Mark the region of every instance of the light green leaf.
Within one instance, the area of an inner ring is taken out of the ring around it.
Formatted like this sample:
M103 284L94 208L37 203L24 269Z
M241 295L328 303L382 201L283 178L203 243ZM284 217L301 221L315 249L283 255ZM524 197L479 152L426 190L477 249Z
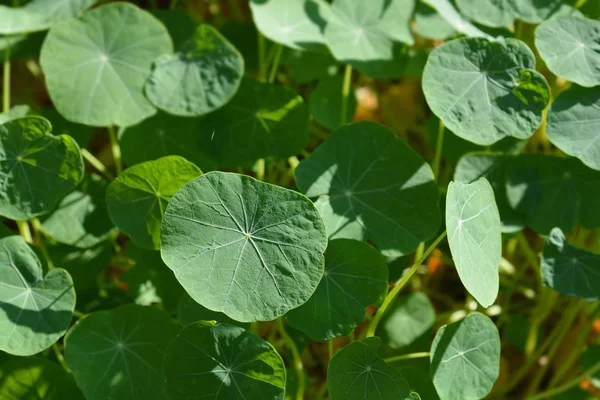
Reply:
M148 12L128 3L111 3L91 10L78 19L69 19L52 26L42 46L40 61L50 96L57 110L68 120L93 126L124 126L133 125L154 114L156 110L143 93L144 84L150 74L153 61L159 56L172 52L172 44L166 28Z
M388 283L388 276L387 267L384 260L377 250L365 243L347 239L337 239L329 242L325 255L325 273L315 292L308 301L299 307L289 311L286 317L291 325L307 334L311 339L324 342L334 338L349 335L356 326L364 321L365 309L371 305L380 305L387 293Z
M0 311L0 349L10 354L23 356L36 354L48 348L65 333L71 321L75 303L75 293L72 279L64 269L54 269L43 278L40 262L31 248L20 236L8 236L0 240Z
M321 79L314 90L311 92L309 100L309 110L314 119L320 124L330 129L334 129L352 120L354 116L357 104L356 97L352 91L347 99L347 117L345 121L341 121L342 97L342 91L344 83L343 76L337 76Z
M588 301L597 301L600 297L600 255L591 253L573 246L568 243L564 234L560 228L553 228L548 237L542 253L541 262L541 272L543 283L565 296L574 296L582 298Z
M9 111L0 114L0 124L3 124L7 122L18 118L25 117L30 111L30 107L26 105L17 105L12 107Z
M548 113L547 134L551 142L567 154L578 158L589 167L600 171L600 88L586 88L574 87L559 95L552 105Z
M25 5L23 9L46 16L52 23L78 16L97 2L97 0L33 0Z
M444 19L436 10L436 9L422 1L418 1L414 17L414 29L417 34L425 38L436 40L444 40L455 36L456 34L455 28Z
M83 161L78 146L70 136L54 136L50 134L51 125L46 119L38 117L26 117L10 121L0 126L0 215L17 220L25 220L51 211L62 197L76 187L83 177Z
M134 126L124 129L120 138L120 145L124 162L129 166L171 155L178 155L197 165L204 171L215 170L218 165L205 151L206 149L201 146L198 135L202 123L200 118L183 118L167 114L159 111L155 116L149 118Z
M166 400L165 385L161 369L161 365L168 343L177 335L179 328L164 311L154 308L128 304L106 311L95 312L80 319L67 334L65 340L65 360L87 400Z
M242 328L225 324L208 326L200 322L185 327L169 345L163 363L163 370L169 399L186 399L197 398L199 394L214 398L235 399L283 400L286 377L285 367L280 356L271 344L247 332Z
M116 230L109 218L105 198L106 189L108 185L105 180L95 174L87 175L78 188L70 193L62 199L55 210L41 218L43 230L58 242L81 248L89 248L105 240Z
M250 0L250 6L254 22L264 36L275 42L294 49L324 50L324 44L323 31L330 17L330 7L328 3L322 0Z
M456 4L461 13L470 20L485 26L492 27L508 27L513 23L514 17L514 11L511 4L511 0L456 0Z
M554 13L558 11L564 0L510 0L516 17L517 18L530 24L537 24L541 23L550 17Z
M448 240L453 258L461 281L470 294L484 307L488 307L493 304L498 294L499 286L499 278L498 271L501 258L502 246L501 226L499 213L495 200L493 188L485 178L481 178L472 183L451 182L448 187L446 202L446 225L448 233Z
M453 4L450 0L421 0L426 4L435 9L443 19L458 32L469 37L477 37L490 38L489 35L470 23L461 16L455 8Z
M219 311L238 321L272 320L307 301L315 290L323 275L324 261L323 253L327 244L325 228L318 212L312 202L300 193L258 181L248 176L219 172L211 172L188 183L175 194L168 205L162 225L161 252L163 260L175 273L176 277L193 299L210 310Z
M391 130L371 122L360 122L339 128L309 157L302 161L295 172L296 180L300 189L310 197L317 197L316 205L324 219L329 237L372 241L384 255L395 257L410 253L423 241L430 239L438 230L440 219L438 204L438 188L429 165L403 141L396 138Z
M420 292L416 292L408 295L397 298L392 302L383 317L379 325L378 333L384 343L393 348L402 348L408 346L428 332L434 325L436 316L433 306L426 295Z
M178 307L178 319L181 325L186 326L199 321L214 321L218 323L224 323L238 326L245 329L249 328L251 324L236 322L238 321L233 320L223 313L209 310L198 303L186 293L184 292L180 299Z
M209 25L201 24L190 38L176 54L164 54L156 61L154 69L145 85L145 92L149 100L157 107L171 114L188 117L203 115L222 107L234 96L240 84L244 71L244 61L241 55L233 45L215 29Z
M485 398L492 388L499 375L501 345L498 330L492 321L487 317L479 313L473 313L461 320L439 328L431 347L431 375L438 394L442 400L453 400L480 399Z
M328 388L332 400L363 400L367 399L398 400L415 399L409 395L411 391L409 385L402 375L394 368L383 361L378 354L381 341L378 337L372 337L353 342L339 350L330 361L327 372Z
M272 157L285 159L302 151L309 140L309 117L307 108L300 96L296 93L279 85L259 82L252 78L245 76L238 91L232 100L222 108L206 116L200 126L200 141L202 148L218 161L227 166L250 166L260 158Z
M13 8L2 5L0 5L0 34L5 35L9 35L22 34L45 30L49 28L51 24L50 20L47 16L23 7L19 8Z
M5 400L27 400L31 399L56 400L85 400L81 392L74 382L73 377L58 364L47 359L39 357L32 357L30 358L16 358L6 363L0 365L0 399Z
M592 87L600 84L600 47L598 43L600 39L600 21L572 16L562 16L543 22L535 31L535 44L540 55L551 72L560 77L586 87Z
M427 102L434 114L441 118L446 126L457 135L478 145L490 145L507 136L523 139L529 138L541 124L542 113L549 101L549 88L544 76L535 70L535 58L533 52L521 41L514 39L492 41L482 38L464 38L448 42L432 51L423 72L423 89Z
M171 197L186 183L202 174L198 167L181 157L177 156L168 156L159 159L138 164L127 169L110 184L106 192L106 201L110 218L117 227L131 238L134 243L142 248L158 250L160 246L160 228L164 212Z

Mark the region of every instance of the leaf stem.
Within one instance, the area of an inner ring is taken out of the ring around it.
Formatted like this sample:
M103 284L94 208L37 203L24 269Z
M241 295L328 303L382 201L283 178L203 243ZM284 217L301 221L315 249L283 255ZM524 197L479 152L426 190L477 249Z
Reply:
M334 353L333 339L332 339L328 341L328 348L329 360L333 359Z
M44 239L41 234L42 227L40 222L37 218L33 218L31 221L33 229L33 235L37 244L39 247L47 263L49 271L55 268L55 267L49 254Z
M70 373L71 372L68 367L64 359L64 357L57 344L58 343L53 343L52 347L56 356L57 360L64 370Z
M439 119L438 133L437 137L436 150L434 158L433 169L434 177L437 181L439 178L439 174L444 138L445 128L442 119Z
M600 362L595 364L595 365L584 371L584 373L579 376L556 388L552 389L546 391L527 398L527 400L535 400L542 399L554 396L563 392L577 385L582 381L600 370Z
M282 53L284 47L280 44L276 44L276 49L275 58L271 67L271 69L268 80L268 83L273 83L275 80L279 66Z
M116 175L119 175L122 171L121 152L117 135L113 126L109 126L108 128L110 143L115 165Z
M348 119L348 100L350 93L352 77L352 73L353 69L351 65L347 64L345 67L343 84L342 93L342 99L340 121L340 126L346 123Z
M11 41L9 35L7 38L7 45L5 49L5 55L3 67L3 112L8 112L10 109L10 75L11 71L10 56L10 49Z
M266 40L259 30L257 34L258 50L259 75L260 80L263 81L266 79L267 71L267 66L265 62Z
M377 326L386 310L393 300L411 278L429 255L446 236L447 232L446 230L441 234L440 234L421 256L416 260L411 268L402 277L395 285L392 290L388 293L381 306L377 311L369 326L365 337L369 337L374 336Z
M74 310L73 313L73 317L78 318L76 319L80 319L86 315L88 315L80 311L76 310Z
M33 242L31 231L27 220L19 220L17 221L16 221L18 229L20 234L26 242L32 244Z
M283 325L282 319L281 317L276 320L278 329L284 341L292 354L293 360L292 359L293 366L298 376L298 386L296 396L296 400L304 400L305 380L303 366L300 354L296 345L289 335L287 333Z
M86 149L82 147L81 152L84 159L107 179L113 181L114 177L108 170L105 165Z
M265 177L265 172L266 168L265 164L265 160L266 159L262 158L256 161L256 179L261 180L259 181L264 181Z
M390 357L383 360L387 363L391 363L404 360L422 358L426 358L430 357L431 352L415 352L417 353L413 353L396 356Z

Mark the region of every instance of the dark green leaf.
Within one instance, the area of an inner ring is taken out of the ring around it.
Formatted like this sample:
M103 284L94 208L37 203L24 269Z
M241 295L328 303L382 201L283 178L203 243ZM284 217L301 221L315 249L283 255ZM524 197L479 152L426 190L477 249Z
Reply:
M309 100L309 109L314 119L319 123L329 129L334 129L352 120L356 110L357 102L353 91L348 97L346 102L347 106L346 120L341 122L342 96L344 81L343 76L335 76L333 77L321 79L316 87L311 94Z
M188 294L184 292L180 299L178 307L178 319L181 325L186 326L199 321L214 321L218 323L224 323L238 326L245 329L249 328L250 324L237 322L233 320L223 313L212 311L204 307L191 298Z
M435 322L436 315L433 306L425 294L418 292L397 298L391 303L380 323L378 332L385 344L393 348L402 348L408 346L431 330Z
M596 344L592 344L585 350L581 357L581 367L585 370L589 369L600 363L600 345ZM598 372L589 377L594 386L600 387L600 373Z

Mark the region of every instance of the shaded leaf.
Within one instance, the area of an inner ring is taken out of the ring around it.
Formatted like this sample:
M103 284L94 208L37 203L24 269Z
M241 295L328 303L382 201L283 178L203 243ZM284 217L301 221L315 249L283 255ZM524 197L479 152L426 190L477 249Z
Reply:
M342 76L333 76L335 77L325 78L320 80L316 87L311 93L309 100L309 109L311 114L316 121L327 128L334 129L352 120L354 116L357 104L356 97L352 91L346 100L347 106L346 120L341 122L341 112L343 100L342 95L344 80Z
M432 329L435 322L436 315L433 306L425 294L418 292L397 298L390 304L379 325L378 333L385 344L393 348L400 348L408 346Z
M233 320L223 313L209 310L198 303L186 293L184 292L180 299L178 307L178 319L181 325L186 326L199 321L214 321L218 323L224 323L238 326L244 329L249 328L250 324L237 322L238 321Z

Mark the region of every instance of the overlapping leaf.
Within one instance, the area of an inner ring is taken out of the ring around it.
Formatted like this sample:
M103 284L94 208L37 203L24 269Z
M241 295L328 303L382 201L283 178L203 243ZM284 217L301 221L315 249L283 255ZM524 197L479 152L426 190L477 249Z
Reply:
M30 107L26 105L16 105L6 112L0 113L0 124L3 124L11 120L19 118L24 117L29 113Z
M334 129L352 120L357 106L356 96L352 92L348 97L346 103L346 121L341 121L342 108L343 106L342 91L344 82L342 76L335 76L329 78L321 79L316 87L310 96L309 103L309 109L314 119L322 125L330 129Z
M460 15L450 0L421 0L426 4L435 9L442 18L458 32L470 37L480 37L489 38L490 36L469 22Z
M414 28L416 33L424 38L442 40L447 39L456 35L455 28L442 17L436 10L436 9L424 2L419 1L417 5L414 16Z
M492 27L507 27L511 25L514 19L514 14L511 0L456 0L456 4L462 14L471 20L482 25Z
M237 322L233 320L223 313L209 310L198 303L186 293L183 293L180 299L178 307L178 320L182 326L186 326L199 321L214 321L218 323L224 323L238 326L245 329L249 328L250 324Z
M93 5L98 0L62 0L58 1L46 0L33 0L25 5L23 9L46 16L52 23L78 16Z
M390 305L383 317L379 325L379 334L385 344L393 348L400 348L408 346L432 329L436 317L434 308L427 296L421 292L417 292L395 299Z
M51 20L45 15L35 11L23 7L19 8L13 8L2 5L0 5L0 34L5 35L12 35L29 33L48 29L51 24Z

